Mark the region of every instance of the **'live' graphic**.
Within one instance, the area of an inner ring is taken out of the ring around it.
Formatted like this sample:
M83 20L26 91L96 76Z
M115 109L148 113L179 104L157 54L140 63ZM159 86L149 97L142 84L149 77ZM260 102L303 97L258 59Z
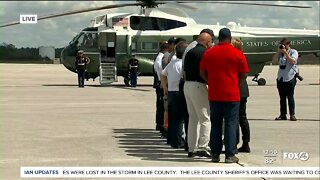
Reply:
M37 22L37 15L20 15L20 23L23 24L36 24Z

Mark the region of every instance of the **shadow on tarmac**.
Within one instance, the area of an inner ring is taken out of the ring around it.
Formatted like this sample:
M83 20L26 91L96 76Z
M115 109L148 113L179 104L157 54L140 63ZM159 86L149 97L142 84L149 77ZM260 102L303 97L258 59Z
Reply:
M78 87L78 85L76 84L44 84L41 86L54 87ZM86 86L89 87L102 87L99 85L85 85L86 88Z
M136 88L132 88L127 86L123 84L118 84L102 85L86 85L85 83L85 86L90 87L110 87L126 89L132 90L145 91L149 91L151 90L141 89L140 88L147 87L151 87L154 85L146 84L141 84L137 85L137 87ZM54 87L78 87L78 85L76 84L44 84L41 86Z
M162 137L160 133L154 130L150 129L142 129L126 128L124 129L113 129L114 136L118 141L119 147L125 150L128 156L132 156L141 158L142 160L159 161L183 162L200 162L211 161L207 158L187 158L187 152L184 151L184 149L177 149L171 148L171 146L166 143L166 139Z
M140 89L141 86L137 86L136 88L133 88L125 86L110 86L110 87L122 89L136 91L153 91L149 89Z
M292 123L302 121L320 121L319 119L297 119L297 121L283 120L268 119L247 119L250 121L266 121L281 122L286 122L290 123L291 122Z
M110 87L126 89L141 91L149 91L151 90L141 89L138 88L151 87L154 85L150 84L138 84L136 88L132 88L127 86L123 84L116 84L104 85L100 85L96 84L98 85L86 85L84 86L93 87ZM54 87L76 87L79 85L75 84L44 84L41 86ZM301 84L298 86L319 86L320 84L315 83L312 83L308 84ZM248 85L251 86L260 87L271 86L276 87L276 85L267 85L263 86L255 85Z

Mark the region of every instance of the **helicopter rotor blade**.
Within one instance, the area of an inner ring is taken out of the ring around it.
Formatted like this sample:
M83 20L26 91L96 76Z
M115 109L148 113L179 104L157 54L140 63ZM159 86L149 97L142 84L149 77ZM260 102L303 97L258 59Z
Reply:
M109 9L124 7L129 6L140 6L144 3L139 2L137 3L132 3L120 4L97 7L85 9L80 10L68 11L62 13L58 13L50 15L39 17L38 20L48 19L51 18L64 16L82 13L94 11ZM185 5L180 4L183 3L213 3L218 4L216 3L224 4L228 4L247 5L266 6L278 7L295 8L313 8L309 6L289 5L279 5L275 4L257 3L248 3L244 2L244 3L239 2L235 2L215 1L177 1L173 3L175 4L179 2L180 6L191 9L195 10L198 9L191 6ZM14 21L8 23L2 24L1 23L0 28L15 25L20 24L20 21ZM163 4L170 3L170 1L157 1L157 4Z
M176 1L176 3L212 3L219 4L217 3L222 4L230 4L243 5L247 5L264 6L278 7L291 8L313 8L310 6L294 5L275 4L259 3L255 3L239 2L234 2L218 1L192 1L194 2L190 1ZM159 1L164 3L167 1Z
M184 4L175 2L168 2L163 4L178 6L176 7L181 7L186 9L190 9L194 11L198 10L198 8L196 8L196 7Z
M40 17L39 16L37 20L39 21L40 20L47 19L51 18L64 16L76 14L88 12L102 10L117 8L129 6L139 6L142 4L140 3L129 3L125 4L122 4L110 5L99 7L90 8L79 10L68 11L60 13L53 14L45 16ZM13 21L15 22L11 22L0 25L0 28L14 25L20 24L20 21Z

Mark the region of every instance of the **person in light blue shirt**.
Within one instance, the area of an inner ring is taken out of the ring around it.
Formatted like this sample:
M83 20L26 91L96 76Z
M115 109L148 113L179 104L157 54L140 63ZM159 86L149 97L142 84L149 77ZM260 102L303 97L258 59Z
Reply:
M298 51L290 47L291 44L289 39L288 38L284 38L280 41L277 53L275 57L278 59L279 65L277 80L277 86L280 98L280 116L274 119L279 120L287 120L287 98L288 100L290 119L292 121L296 121L295 112L295 108L294 91L296 84L297 63L298 59Z

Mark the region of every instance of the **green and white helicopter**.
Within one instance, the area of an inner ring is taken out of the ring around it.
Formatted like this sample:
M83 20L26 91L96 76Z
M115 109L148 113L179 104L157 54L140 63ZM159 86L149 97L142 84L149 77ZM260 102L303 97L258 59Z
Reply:
M264 65L272 59L278 45L279 40L284 37L289 37L292 42L292 46L297 49L301 55L312 54L319 56L319 30L290 29L276 28L247 27L233 22L230 22L225 25L220 25L198 24L183 11L177 8L157 8L159 4L169 3L165 1L146 0L123 4L119 4L59 13L37 18L39 20L93 11L132 6L141 6L141 12L136 14L130 13L121 13L105 14L95 17L95 20L91 27L84 28L79 34L74 37L61 53L61 60L65 67L72 72L76 72L74 63L76 54L79 49L84 50L84 54L88 56L91 60L86 75L86 79L95 78L99 76L100 84L105 85L117 81L118 76L123 76L125 85L129 84L127 71L128 62L133 52L135 53L140 65L139 71L139 76L152 76L153 72L152 68L154 59L159 49L159 42L173 37L181 37L190 42L194 40L202 29L209 28L213 30L216 36L220 29L226 27L230 29L233 37L239 38L243 43L244 52L247 58L250 71L249 76L254 76L253 80L260 85L266 85L265 78L257 78L263 69ZM310 7L251 3L223 2L212 1L212 3L242 4L249 5L274 6L296 8L312 8ZM192 2L190 1L176 1L175 3L185 8L190 7L183 4ZM3 27L19 24L19 22L12 22L0 26Z

